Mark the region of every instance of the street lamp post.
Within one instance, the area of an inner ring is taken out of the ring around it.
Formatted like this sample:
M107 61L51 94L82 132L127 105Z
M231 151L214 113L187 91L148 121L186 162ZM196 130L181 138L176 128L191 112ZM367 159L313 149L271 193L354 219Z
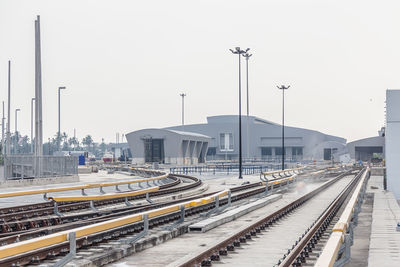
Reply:
M35 100L35 98L31 98L31 151L32 155L34 153L33 146L34 148L33 141L33 112L34 114L33 109L33 103Z
M57 142L58 150L61 151L60 141L61 137L60 126L60 92L62 89L66 89L66 87L62 86L64 87L59 87L58 90L58 127Z
M17 152L18 136L18 129L17 131L18 127L17 129L18 123L17 125L18 121L18 111L19 113L20 109L15 109L15 137L16 135L15 142L14 151L15 155Z
M285 90L289 89L290 87L290 85L288 86L281 85L281 87L277 86L278 89L282 90L282 170L284 170L285 152L284 134L284 94Z
M186 95L185 93L181 93L180 95L182 98L182 131L184 131L184 98Z
M242 179L242 138L241 119L241 55L246 53L251 49L247 48L246 50L241 50L240 47L236 47L235 50L230 49L231 52L238 55L239 65L239 179Z
M247 100L247 121L246 125L247 131L246 135L247 151L247 159L249 159L249 121L249 85L248 68L248 63L249 59L252 55L253 54L246 53L242 55L246 60L246 82Z

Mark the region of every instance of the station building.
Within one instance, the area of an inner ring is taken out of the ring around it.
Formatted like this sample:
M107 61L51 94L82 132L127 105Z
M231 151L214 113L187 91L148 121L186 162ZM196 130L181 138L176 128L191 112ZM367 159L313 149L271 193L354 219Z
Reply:
M207 123L170 127L162 129L145 129L125 134L132 152L133 163L142 163L156 161L165 163L182 164L193 164L207 160L237 160L239 156L239 142L238 115L207 116ZM249 160L280 161L282 157L282 130L281 125L253 116L242 116L242 158ZM307 129L285 126L285 155L287 161L320 160L330 160L333 154L346 150L346 139Z

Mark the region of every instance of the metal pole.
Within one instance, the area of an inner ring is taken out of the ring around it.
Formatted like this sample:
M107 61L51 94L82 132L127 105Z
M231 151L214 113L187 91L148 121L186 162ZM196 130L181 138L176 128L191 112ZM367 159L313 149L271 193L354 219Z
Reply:
M236 47L235 50L230 49L230 51L234 54L238 54L239 64L239 177L237 178L241 179L243 178L242 175L242 140L241 113L241 54L243 54L247 53L250 49L248 48L245 50L241 50L240 47Z
M282 102L283 100L282 107L282 170L284 170L285 152L284 135L284 91L285 91L283 88L282 92L283 96L282 94Z
M2 101L2 152L3 158L4 160L5 150L5 138L4 134L5 126L5 120L4 101Z
M10 99L11 81L11 63L12 62L8 61L8 109L7 126L7 140L6 151L6 155L9 155L10 153Z
M238 54L239 58L239 179L240 179L244 178L242 176L242 136L241 117L241 60L240 53Z
M184 98L186 95L185 93L181 93L180 95L182 98L182 131L184 131Z
M15 109L15 134L16 138L15 139L14 150L14 154L17 154L18 136L17 123L18 122L17 118L18 120L18 111L20 111L20 109Z
M57 139L58 151L61 151L61 144L60 146L61 138L60 121L60 92L62 89L66 89L66 87L59 87L58 90L58 130Z
M246 53L242 56L245 57L246 61L246 82L247 100L247 124L246 122L247 130L246 136L247 150L247 159L249 159L249 122L249 85L248 68L248 63L249 59L252 55L253 54Z
M31 101L31 151L32 155L34 151L33 149L34 147L33 140L33 113L34 115L33 107L33 103L35 100L35 98L32 98Z
M290 88L290 85L288 86L281 85L281 87L277 86L278 89L282 90L282 170L284 170L285 152L284 134L284 91Z
M43 136L42 125L43 127L42 118L42 85L41 64L40 25L40 16L37 16L37 18L35 21L35 148L35 160L34 169L35 177L40 177L42 173L42 165L41 158L43 155Z

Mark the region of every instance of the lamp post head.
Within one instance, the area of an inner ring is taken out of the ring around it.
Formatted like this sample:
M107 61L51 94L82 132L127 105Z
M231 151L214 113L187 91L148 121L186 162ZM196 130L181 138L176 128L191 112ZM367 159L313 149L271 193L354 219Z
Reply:
M59 86L59 90L66 89L66 87L64 86L60 87Z
M243 58L244 56L246 60L250 60L248 59L253 55L251 54L250 54L246 52L247 53L242 54Z
M19 108L14 111L17 112L21 110Z
M277 86L278 89L285 90L290 88L290 85L286 86L284 85L279 86L281 87Z

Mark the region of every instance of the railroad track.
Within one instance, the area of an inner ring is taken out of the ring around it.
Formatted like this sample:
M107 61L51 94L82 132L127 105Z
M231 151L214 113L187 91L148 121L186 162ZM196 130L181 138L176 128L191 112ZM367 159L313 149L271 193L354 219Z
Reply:
M225 264L239 266L246 265L246 260L242 262L234 264L234 260L231 257L225 258L229 253L235 252L234 257L242 257L251 258L254 265L255 261L248 252L252 246L252 242L260 242L256 237L260 235L262 237L264 232L273 229L278 233L283 219L287 222L286 218L291 216L306 203L321 192L340 180L350 173L346 172L327 182L322 186L314 190L277 210L270 215L260 218L250 225L236 232L232 235L226 238L197 254L180 260L177 266L185 267L200 266L211 266L213 262L217 262L221 261ZM287 249L287 253L282 253L281 259L277 262L275 266L303 266L305 260L310 254L318 239L322 236L324 230L328 229L330 223L328 220L334 221L335 215L359 180L365 169L357 174L345 188L323 212L314 223L300 233L299 239ZM241 256L243 248L237 250L246 243L249 243L248 250L244 250ZM272 247L263 243L257 247ZM265 265L266 261L261 261L257 266ZM275 240L269 240L269 244L274 244ZM268 255L260 251L264 255L260 258L268 257Z
M136 207L127 207L122 210L120 214L108 214L103 217L93 218L87 218L81 222L73 222L68 225L61 225L49 227L45 230L37 230L17 235L8 236L0 239L0 242L6 243L13 242L17 242L35 237L52 233L58 231L75 228L82 225L91 224L96 222L109 220L117 216L122 216L128 214L137 213L147 209L153 209L171 204L171 202L166 203L150 204L146 206ZM19 266L29 264L37 264L46 259L51 259L57 256L66 254L69 250L69 242L64 242L57 245L43 248L6 258L0 260L0 266ZM123 236L135 234L142 231L144 227L143 222L138 222L87 236L81 238L77 238L76 243L77 248L85 248L112 239L117 239ZM236 202L261 193L264 193L266 189L262 182L259 182L231 188L231 192L234 193L231 197L231 202ZM169 214L149 219L149 227L154 228L175 221L180 218L180 212ZM185 217L194 216L209 210L215 208L215 203L213 202L208 204L189 208L185 211ZM220 205L225 205L229 201L226 199L220 199ZM283 186L290 182L278 184L274 186L275 189ZM182 175L173 175L177 177L194 178L193 177ZM175 203L192 199L193 198L189 198L174 202ZM269 190L273 189L269 185Z

